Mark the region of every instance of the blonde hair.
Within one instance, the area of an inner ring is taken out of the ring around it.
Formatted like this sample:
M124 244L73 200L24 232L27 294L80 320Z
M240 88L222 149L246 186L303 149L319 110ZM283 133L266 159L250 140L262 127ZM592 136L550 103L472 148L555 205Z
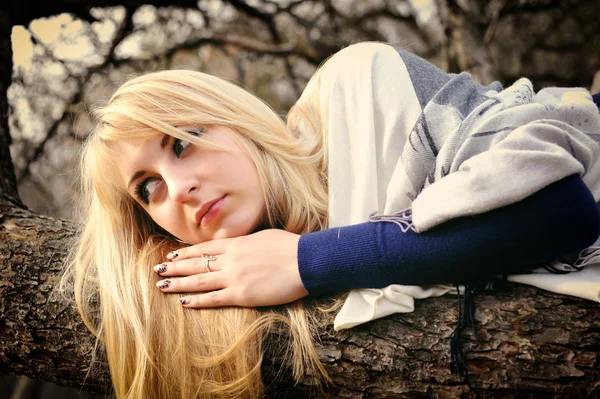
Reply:
M192 138L177 127L214 125L230 127L257 167L263 188L269 226L302 233L325 228L327 215L327 186L322 137L315 131L306 135L297 123L290 130L268 105L236 85L203 73L184 70L145 74L124 83L105 106L95 111L96 127L84 145L82 156L82 229L77 247L63 281L63 287L72 284L78 309L88 327L104 345L117 398L257 398L264 394L261 373L264 337L274 327L288 326L292 343L293 373L297 381L305 372L321 379L328 379L315 351L310 317L300 302L283 307L283 311L242 308L183 309L177 301L178 295L162 293L154 287L159 278L152 270L152 266L163 261L165 254L181 245L157 226L118 182L115 170L118 157L111 143L165 134L190 141L199 146L211 145L200 138Z

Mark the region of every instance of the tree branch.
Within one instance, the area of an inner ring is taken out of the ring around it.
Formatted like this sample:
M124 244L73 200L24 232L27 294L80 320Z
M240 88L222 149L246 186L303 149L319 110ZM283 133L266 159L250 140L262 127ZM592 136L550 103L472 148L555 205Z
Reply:
M8 124L8 109L7 90L11 83L12 71L12 49L10 37L12 28L10 16L6 11L0 8L0 204L12 204L25 208L18 194L16 179L9 147L11 142L10 134Z
M356 397L385 398L412 397L456 397L478 393L483 397L522 397L525 392L539 395L552 393L552 397L571 398L600 395L600 367L600 322L597 303L555 294L527 287L511 285L508 291L480 297L477 301L480 343L469 330L462 335L471 370L465 379L451 372L449 344L457 316L457 299L454 295L418 301L415 313L396 315L342 332L334 332L331 327L332 315L321 315L319 354L334 382L327 390L325 397ZM53 219L9 206L0 206L0 321L0 370L82 389L103 392L110 392L108 369L104 359L98 359L89 375L94 339L82 323L72 304L66 303L50 294L57 281L75 229L69 221ZM296 388L286 375L278 383L278 388L273 387L276 371L286 366L271 355L264 366L265 382L280 394L285 390L287 397L306 397L315 388L308 377ZM275 335L272 342L285 341L281 336Z

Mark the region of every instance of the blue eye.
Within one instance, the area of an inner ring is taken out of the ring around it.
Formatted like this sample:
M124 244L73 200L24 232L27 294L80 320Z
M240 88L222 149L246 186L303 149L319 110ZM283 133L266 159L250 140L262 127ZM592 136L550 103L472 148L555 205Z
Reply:
M158 181L152 178L149 178L144 180L135 187L135 193L139 200L148 205L150 201L150 198L156 188Z
M172 149L176 157L179 158L184 150L189 146L191 145L191 143L187 141L175 138L173 141ZM204 131L203 127L192 131L188 131L186 132L197 137L200 137Z
M176 157L179 158L181 154L190 144L188 141L184 141L179 139L174 139L173 146L173 151Z

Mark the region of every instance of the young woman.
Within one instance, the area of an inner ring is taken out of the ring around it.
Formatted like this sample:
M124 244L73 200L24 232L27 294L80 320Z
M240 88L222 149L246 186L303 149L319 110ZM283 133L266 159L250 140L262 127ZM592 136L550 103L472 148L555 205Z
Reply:
M600 116L588 91L548 89L535 94L525 78L503 91L498 83L486 87L475 84L468 74L448 75L418 57L381 43L360 43L338 52L320 68L289 115L287 127L265 103L231 83L193 71L165 71L141 76L124 83L105 106L95 112L97 124L83 151L84 226L72 266L77 304L87 324L105 345L116 395L120 398L262 397L263 391L260 371L264 336L274 325L287 325L293 344L293 371L297 379L306 372L323 379L327 378L314 349L309 320L298 298L364 288L349 295L340 329L406 308L405 299L442 294L443 288L420 289L406 285L461 283L530 269L591 246L600 233L600 216L595 202L600 198L598 144L593 140L600 131ZM595 259L591 249L571 262L577 266ZM291 303L284 311L258 307Z

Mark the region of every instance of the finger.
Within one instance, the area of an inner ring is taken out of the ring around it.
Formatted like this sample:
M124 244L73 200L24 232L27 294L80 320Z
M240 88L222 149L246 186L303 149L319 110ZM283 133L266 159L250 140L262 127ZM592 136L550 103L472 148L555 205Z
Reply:
M158 265L154 266L153 270L162 277L181 276L188 276L198 274L206 273L210 271L217 271L222 270L219 261L220 256L215 256L213 255L209 258L204 256L185 259L175 262L165 262Z
M186 296L179 299L179 301L183 307L190 308L208 308L228 306L234 306L233 297L231 294L230 289L225 288L225 289L218 290L200 294Z
M172 261L178 261L195 257L201 256L205 254L215 255L221 254L225 252L231 238L227 238L225 239L220 239L208 241L190 246L178 249L167 254L166 258Z
M182 292L196 292L217 290L225 287L223 279L222 273L214 272L216 273L205 273L186 277L171 279L165 279L160 281L155 285L165 293Z

